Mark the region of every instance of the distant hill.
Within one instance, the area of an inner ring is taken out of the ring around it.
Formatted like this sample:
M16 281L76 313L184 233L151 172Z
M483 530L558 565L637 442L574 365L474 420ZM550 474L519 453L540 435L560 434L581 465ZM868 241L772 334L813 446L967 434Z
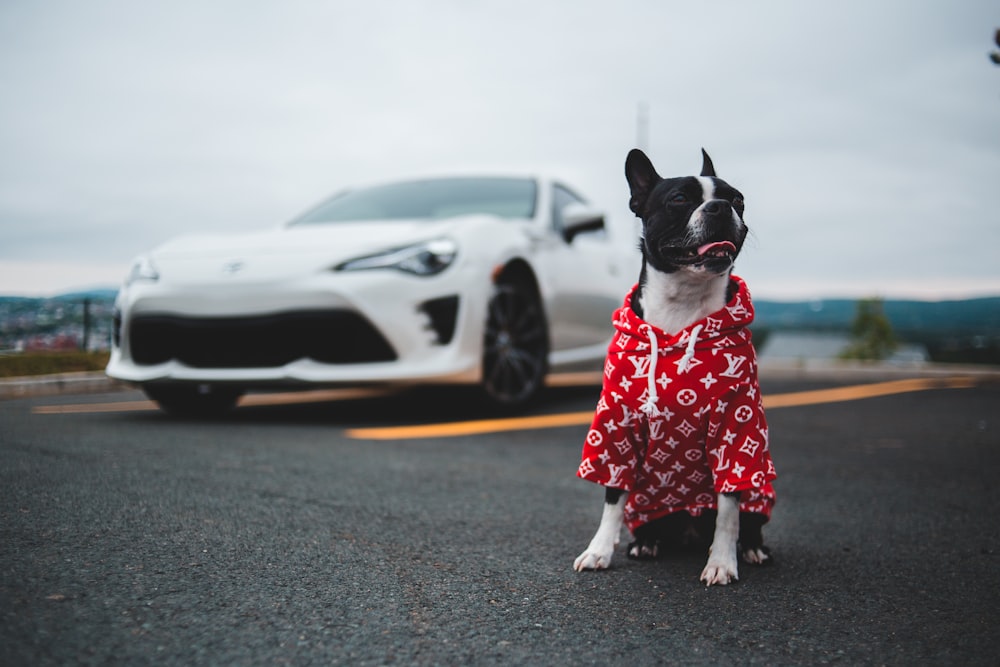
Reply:
M114 301L118 292L118 288L94 288L96 289L85 290L61 294L50 297L6 296L0 294L0 303L39 303L49 301L72 302L81 301L85 299L90 299L94 301Z
M883 300L883 311L889 320L896 338L901 344L923 345L932 360L938 362L1000 365L1000 296L965 300L939 301ZM856 314L857 300L838 299L791 303L767 301L755 301L756 318L753 326L756 341L763 345L772 333L795 332L818 332L822 334L848 333Z
M883 309L895 331L902 335L917 333L928 335L1000 336L1000 296L973 299L940 301L898 300L883 300ZM810 301L786 302L763 300L754 302L756 314L754 329L776 330L848 331L856 314L857 299L825 299ZM0 303L26 305L48 301L69 302L82 302L85 298L95 302L114 302L118 289L103 288L62 294L52 297L34 297L0 296Z
M101 288L69 293L59 295L53 298L58 300L73 301L79 301L88 298L94 300L108 300L113 301L116 297L118 292L118 288Z
M883 307L899 343L924 346L933 361L1000 365L1000 296L976 299L943 301L884 300ZM114 301L117 293L116 289L96 289L63 294L48 298L0 297L0 350L29 345L48 345L59 336L81 340L84 304L88 300L94 334L87 338L91 341L109 341ZM848 335L857 311L857 299L830 299L798 302L755 301L756 318L753 326L755 341L761 350L772 333L805 332Z
M1000 296L975 299L944 301L884 300L882 306L894 330L901 335L920 332L924 334L1000 336ZM798 302L755 301L755 328L782 330L849 330L856 313L857 301L848 299Z

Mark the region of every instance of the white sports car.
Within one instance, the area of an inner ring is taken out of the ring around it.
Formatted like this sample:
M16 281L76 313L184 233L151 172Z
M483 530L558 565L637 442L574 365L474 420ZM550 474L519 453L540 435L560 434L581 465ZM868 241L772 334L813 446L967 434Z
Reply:
M118 295L108 376L137 385L169 412L208 413L229 409L247 390L371 384L477 384L492 402L512 407L527 402L542 387L549 368L603 357L612 333L610 317L639 273L635 228L605 229L605 218L565 185L543 178L501 177L463 177L400 182L342 192L279 229L236 235L202 235L175 239L136 259Z

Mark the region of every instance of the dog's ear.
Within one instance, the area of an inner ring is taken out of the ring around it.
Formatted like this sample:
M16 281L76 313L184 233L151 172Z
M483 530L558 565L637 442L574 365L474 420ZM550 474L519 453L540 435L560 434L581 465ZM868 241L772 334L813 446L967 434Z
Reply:
M640 215L646 201L652 189L661 179L647 156L640 149L632 149L628 154L625 165L625 175L631 191L630 208L636 215Z
M704 177L716 177L716 174L714 166L710 157L707 153L704 148L702 148L703 162L701 173L700 175Z

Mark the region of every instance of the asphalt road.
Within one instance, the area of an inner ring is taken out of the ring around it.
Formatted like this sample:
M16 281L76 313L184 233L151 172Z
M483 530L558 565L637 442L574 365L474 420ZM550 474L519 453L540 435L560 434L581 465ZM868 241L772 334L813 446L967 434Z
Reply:
M892 386L880 396L789 394L836 385L838 381L764 379L779 500L766 535L778 563L766 569L742 565L738 584L707 589L698 582L704 555L680 554L658 562L629 562L620 551L611 571L576 574L570 564L591 538L600 516L602 492L573 477L586 428L582 423L532 429L507 421L470 435L351 430L485 418L460 393L423 391L386 397L241 407L227 419L205 422L174 420L144 405L136 392L0 401L0 664L7 666L89 664L226 665L704 664L997 665L995 634L1000 621L1000 523L991 511L1000 464L1000 381L981 377L973 380ZM590 386L550 390L534 415L586 414L598 392Z

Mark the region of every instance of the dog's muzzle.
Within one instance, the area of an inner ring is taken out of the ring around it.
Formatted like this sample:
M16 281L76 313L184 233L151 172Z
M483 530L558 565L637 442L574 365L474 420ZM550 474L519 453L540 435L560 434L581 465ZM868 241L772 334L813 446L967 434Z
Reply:
M739 250L735 242L728 240L715 240L696 245L684 247L668 246L661 247L661 254L673 264L679 267L703 268L713 272L725 272L733 265Z

